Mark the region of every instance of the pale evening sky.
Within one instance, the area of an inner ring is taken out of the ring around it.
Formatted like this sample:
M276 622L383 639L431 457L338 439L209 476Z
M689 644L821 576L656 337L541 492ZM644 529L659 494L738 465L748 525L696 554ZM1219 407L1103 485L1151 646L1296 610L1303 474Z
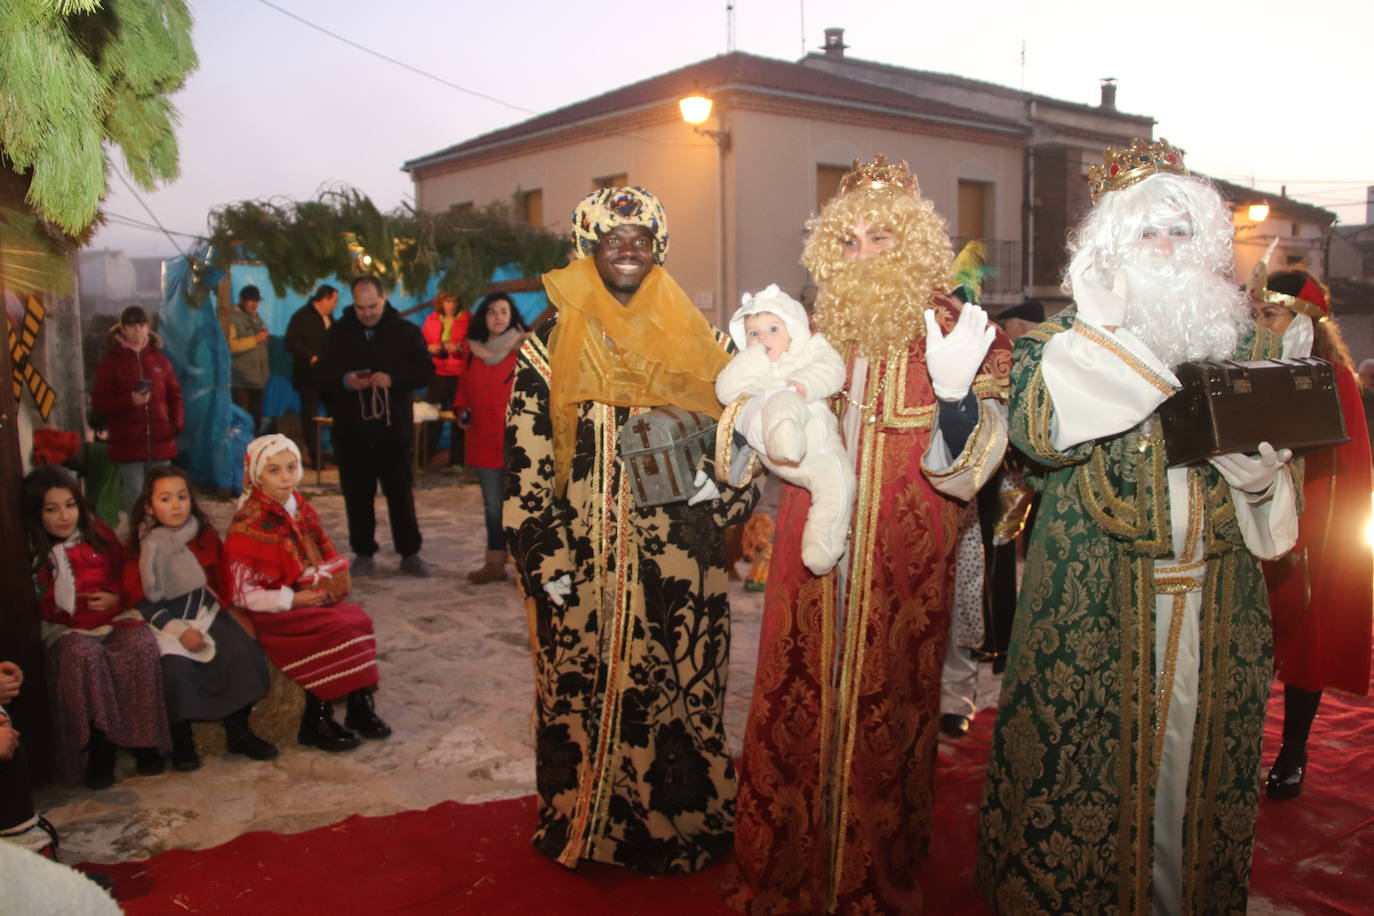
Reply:
M1192 169L1274 191L1335 210L1344 224L1365 222L1364 185L1374 184L1374 122L1366 114L1371 90L1367 44L1374 31L1374 4L1332 0L1127 5L989 0L972 4L845 0L735 0L735 49L795 61L806 50L818 49L826 26L843 26L852 57L976 78L1077 102L1097 105L1099 77L1117 77L1119 109L1157 118L1156 133L1185 148ZM465 93L366 54L291 18L261 0L191 0L200 66L174 100L180 111L181 178L142 198L169 230L204 234L208 210L218 203L277 196L309 198L323 182L353 183L386 210L412 195L410 180L398 169L405 160L525 119L529 113ZM727 51L724 0L667 2L406 0L271 0L271 4L445 80L533 112L547 111ZM116 177L105 206L114 219L94 236L93 247L121 248L133 255L173 254L165 235L117 224L125 217L148 223L149 215Z

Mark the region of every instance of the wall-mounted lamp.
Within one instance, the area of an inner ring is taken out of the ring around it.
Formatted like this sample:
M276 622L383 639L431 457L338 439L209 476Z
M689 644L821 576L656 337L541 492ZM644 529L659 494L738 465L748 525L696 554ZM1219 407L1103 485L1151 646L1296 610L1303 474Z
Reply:
M1257 223L1262 222L1268 217L1270 210L1269 205L1262 203L1248 205L1248 216L1250 220Z
M698 92L692 94L679 100L679 107L683 120L688 124L693 126L696 133L713 139L724 153L730 150L731 144L731 136L728 130L712 130L700 127L711 115L713 102L710 98Z

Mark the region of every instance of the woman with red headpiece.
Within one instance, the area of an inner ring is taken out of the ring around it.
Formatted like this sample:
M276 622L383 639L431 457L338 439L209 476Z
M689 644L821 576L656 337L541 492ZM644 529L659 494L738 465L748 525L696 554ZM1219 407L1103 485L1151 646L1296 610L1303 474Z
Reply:
M1305 456L1304 506L1297 547L1281 559L1263 564L1272 613L1276 672L1284 684L1283 745L1267 779L1266 792L1272 799L1293 799L1301 792L1307 760L1306 742L1325 687L1367 696L1370 684L1371 615L1374 611L1374 556L1364 534L1371 507L1371 455L1360 388L1351 357L1330 309L1328 290L1305 270L1297 269L1271 274L1265 283L1251 283L1252 313L1257 324L1283 336L1284 357L1315 356L1332 363L1349 442Z

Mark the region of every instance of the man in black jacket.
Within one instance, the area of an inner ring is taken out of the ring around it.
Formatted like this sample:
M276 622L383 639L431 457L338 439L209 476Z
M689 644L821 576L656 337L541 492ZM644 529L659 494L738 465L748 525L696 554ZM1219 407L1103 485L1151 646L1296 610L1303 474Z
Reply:
M327 414L331 413L330 402L338 378L328 364L328 330L333 322L332 315L338 303L339 293L335 287L326 284L320 286L308 302L293 314L286 331L285 346L293 358L292 382L300 398L300 417L307 450L313 467L319 467L321 457L317 452L318 433L313 421L319 405L323 405Z
M353 305L329 330L329 366L344 390L335 392L333 403L335 452L346 509L351 547L356 555L351 574L364 577L374 572L375 534L374 497L379 482L387 502L394 546L402 557L401 570L415 576L430 576L431 569L419 555L422 539L415 512L411 472L413 434L412 393L427 386L434 371L420 328L403 319L387 300L380 279L365 274L352 282Z

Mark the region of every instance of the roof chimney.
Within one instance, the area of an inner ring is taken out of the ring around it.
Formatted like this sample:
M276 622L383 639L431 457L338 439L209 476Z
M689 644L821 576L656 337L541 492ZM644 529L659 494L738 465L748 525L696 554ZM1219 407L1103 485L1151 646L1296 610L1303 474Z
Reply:
M839 27L824 28L825 39L823 48L825 56L833 58L843 58L845 49L849 46L843 43L844 29Z
M1100 80L1101 90L1101 98L1100 107L1105 110L1112 111L1116 111L1116 78L1104 78Z

